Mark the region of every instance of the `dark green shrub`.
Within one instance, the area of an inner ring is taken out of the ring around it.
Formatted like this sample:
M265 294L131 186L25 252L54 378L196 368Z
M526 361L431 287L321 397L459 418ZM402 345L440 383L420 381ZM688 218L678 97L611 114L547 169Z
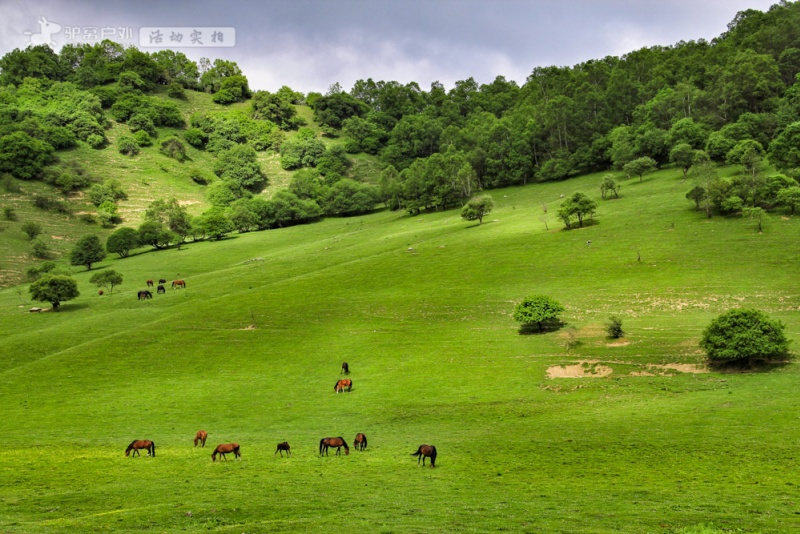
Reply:
M728 364L734 362L741 362L751 366L755 362L789 357L789 342L784 333L785 326L782 322L770 319L765 313L754 309L735 309L716 317L703 332L700 345L706 351L710 364Z
M140 148L135 138L127 135L122 135L118 140L118 148L119 152L123 154L132 156L138 154L140 150Z
M617 316L610 316L608 321L605 325L605 329L609 337L613 339L617 339L624 336L624 332L622 328L622 319Z

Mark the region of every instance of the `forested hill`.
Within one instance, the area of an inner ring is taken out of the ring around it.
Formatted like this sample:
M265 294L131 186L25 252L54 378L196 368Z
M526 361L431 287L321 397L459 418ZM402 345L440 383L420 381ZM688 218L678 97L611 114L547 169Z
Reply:
M196 183L207 187L201 205L213 207L215 216L238 217L240 231L297 224L327 215L349 215L367 212L379 202L410 213L458 206L480 189L567 178L596 170L645 168L673 164L688 170L700 150L719 163L741 164L750 169L765 159L789 177L784 185L793 185L800 163L800 2L782 2L765 11L741 11L719 38L639 49L623 56L594 59L571 67L536 67L522 86L501 77L483 85L470 78L447 88L436 82L426 91L413 82L360 80L347 92L335 82L326 93L301 94L287 87L275 92L251 91L245 73L232 61L202 59L198 65L179 52L161 51L150 54L110 42L66 46L57 54L45 45L11 52L0 58L0 170L6 191L19 190L18 180L45 182L72 200L85 188L102 225L119 224L118 204L125 199L125 185L96 179L115 176L106 169L84 169L65 154L77 151L109 152L134 159L153 153L174 161L207 161L214 172L186 171ZM722 201L738 196L745 205L769 202L756 188L716 183L716 209L723 211ZM353 172L353 162L368 162L369 172ZM168 173L155 171L148 180L170 180ZM70 211L51 198L40 203ZM264 166L269 159L276 161L272 170ZM276 183L289 188L276 194ZM93 157L79 158L91 167Z

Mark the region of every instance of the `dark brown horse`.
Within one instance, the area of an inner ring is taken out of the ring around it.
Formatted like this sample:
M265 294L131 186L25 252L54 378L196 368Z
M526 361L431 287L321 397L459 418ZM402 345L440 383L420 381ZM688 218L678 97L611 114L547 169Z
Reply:
M165 292L165 286L161 284L160 283L157 287L157 293L160 294L164 294Z
M143 290L138 292L138 300L141 300L152 299L152 293L147 290Z
M437 455L437 451L435 446L431 445L424 444L419 446L417 452L411 454L418 457L418 465L421 458L422 460L422 465L425 466L425 457L430 457L430 464L431 468L435 467L435 462Z
M337 393L346 389L349 392L352 386L352 379L341 379L337 381L337 382L333 390Z
M218 445L212 454L212 461L216 461L216 455L219 454L227 461L226 454L232 452L237 459L241 457L240 451L240 447L238 443L229 443L227 444L222 444Z
M362 451L367 448L367 438L364 433L359 433L355 436L354 443L354 449Z
M148 287L153 287L154 283L155 282L151 279L150 279L146 281L147 288Z
M186 284L184 280L174 280L172 283L172 288L185 288Z
M328 449L332 447L337 447L337 455L339 455L342 447L344 447L345 451L345 455L349 455L349 448L345 440L341 437L329 437L321 439L319 447L320 455L328 455Z
M203 448L204 447L206 442L208 433L204 430L199 430L196 434L195 438L194 439L194 444L195 448L199 442Z
M168 281L166 279L162 278L161 277L158 281L159 284L164 284Z
M288 456L291 456L290 447L290 446L287 442L283 442L278 444L275 453L276 455L280 450L280 454L282 458L283 456L283 451L286 451Z
M127 448L125 452L126 457L130 455L131 451L133 451L135 455L140 456L139 449L146 449L149 456L155 456L155 446L153 441L149 440L134 440Z
M343 362L342 365L341 369L340 374L344 373L345 374L349 374L349 366L347 362Z

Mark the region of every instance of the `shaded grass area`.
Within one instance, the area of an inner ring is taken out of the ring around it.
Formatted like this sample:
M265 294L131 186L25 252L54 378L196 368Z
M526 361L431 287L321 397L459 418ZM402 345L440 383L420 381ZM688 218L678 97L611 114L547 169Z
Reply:
M766 373L687 373L652 365L704 363L696 341L711 318L734 306L754 306L785 322L789 338L798 339L800 298L795 285L799 226L794 218L769 217L761 235L740 219L705 219L685 204L678 170L626 182L622 199L601 203L593 226L568 232L539 220L543 202L556 210L560 197L578 189L599 198L599 176L492 192L497 206L490 222L475 227L452 211L411 218L391 212L260 233L102 262L126 276L112 296L98 297L88 284L89 272L76 272L83 295L57 313L25 314L13 289L0 291L0 369L4 386L0 391L0 530L24 532L180 530L308 532L345 526L380 532L468 531L623 532L672 532L702 524L725 530L785 532L800 528L800 508L796 502L798 371L794 364ZM514 304L529 293L546 293L566 305L563 329L522 337L511 317ZM319 438L342 435L350 444L357 431L368 435L369 449L346 456L317 457ZM613 370L604 378L547 378L547 368L590 361ZM140 303L134 296L147 278L185 278L188 286ZM230 440L242 444L242 461L210 462L213 446ZM157 457L124 458L124 449L132 439L154 439ZM420 443L433 443L439 451L436 469L418 467L412 454ZM626 335L618 344L606 338L603 325L611 313L623 317ZM352 392L332 393L343 360L351 365ZM276 444L285 440L292 445L292 459L273 456ZM197 429L209 430L208 448L191 447ZM580 343L568 345L568 327Z

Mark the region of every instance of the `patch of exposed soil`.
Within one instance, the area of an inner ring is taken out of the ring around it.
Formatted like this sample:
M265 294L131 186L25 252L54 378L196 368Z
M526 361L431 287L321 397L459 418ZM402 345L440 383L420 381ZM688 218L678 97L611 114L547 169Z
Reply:
M552 366L547 369L548 378L572 378L595 377L603 377L612 374L612 368L600 364L585 362L581 362L577 364L561 366Z
M255 330L256 328L257 327L253 324L251 324L244 328L238 329L241 330Z
M617 341L615 342L611 342L606 344L607 347L619 347L631 345L629 341Z

